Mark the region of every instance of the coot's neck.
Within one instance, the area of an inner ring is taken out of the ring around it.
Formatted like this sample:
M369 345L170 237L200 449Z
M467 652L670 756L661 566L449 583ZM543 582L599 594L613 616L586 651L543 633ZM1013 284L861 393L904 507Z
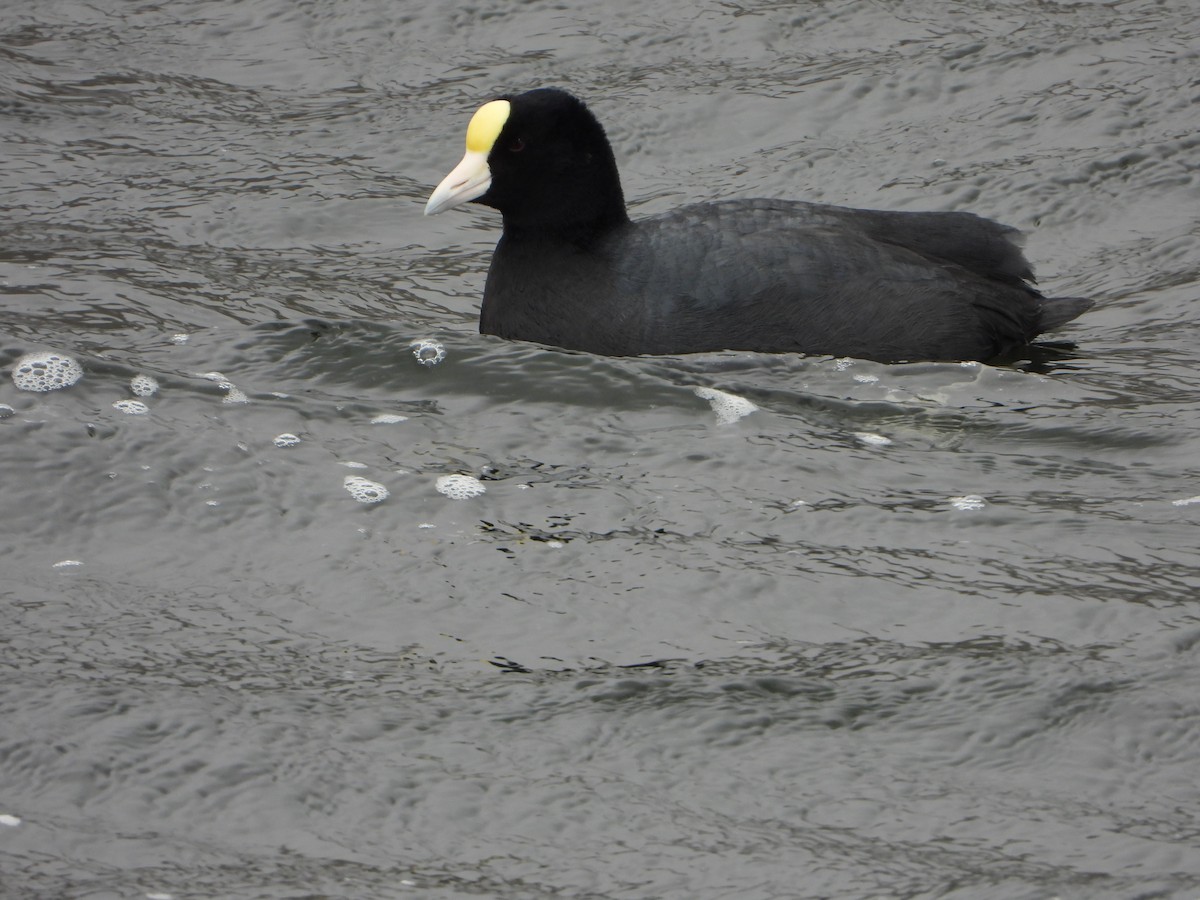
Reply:
M630 220L622 204L617 209L607 210L603 213L582 218L566 219L549 222L539 218L530 219L507 214L503 215L503 237L508 240L561 242L582 246L591 245L613 231L629 224Z

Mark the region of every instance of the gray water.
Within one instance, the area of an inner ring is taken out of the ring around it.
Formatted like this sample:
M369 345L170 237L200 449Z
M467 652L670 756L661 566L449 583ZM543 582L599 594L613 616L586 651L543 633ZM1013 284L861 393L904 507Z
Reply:
M18 898L1194 898L1200 895L1200 626L1198 602L1200 290L1200 31L1190 0L1109 2L540 2L116 2L10 0L0 13L0 896ZM706 198L781 196L888 209L967 209L1023 228L1046 293L1094 297L1097 307L1056 337L1073 343L993 366L901 365L737 353L671 360L597 358L477 335L478 304L498 217L482 207L424 219L423 200L459 157L469 115L492 94L551 84L582 95L609 129L635 216ZM74 357L85 373L75 386L43 394L19 389L10 373L27 353ZM734 394L758 409L724 424L696 387ZM487 492L459 500L438 491L439 477L475 477ZM345 478L373 481L376 503L357 502ZM421 339L441 345L440 363L413 354ZM134 397L136 375L155 378L157 393ZM142 415L112 405L140 398Z

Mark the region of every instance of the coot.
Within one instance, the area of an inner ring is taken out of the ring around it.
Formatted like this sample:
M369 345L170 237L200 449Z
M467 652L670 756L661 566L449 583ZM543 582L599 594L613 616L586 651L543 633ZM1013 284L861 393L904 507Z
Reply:
M1092 303L1084 298L1047 298L1032 287L1033 274L1015 229L965 212L889 212L785 200L739 199L693 204L635 222L628 217L615 159L604 130L582 101L559 89L543 88L490 101L477 111L468 126L465 157L431 194L424 213L433 214L473 201L500 211L504 227L487 275L479 326L482 333L612 356L739 350L850 356L888 362L924 360L986 360L1010 352L1083 313Z

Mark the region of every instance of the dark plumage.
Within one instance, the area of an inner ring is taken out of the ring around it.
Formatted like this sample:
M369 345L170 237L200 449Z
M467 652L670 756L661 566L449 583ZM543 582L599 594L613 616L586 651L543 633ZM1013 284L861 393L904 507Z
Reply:
M629 220L612 151L601 126L581 101L558 89L539 89L486 104L470 123L467 156L431 196L428 214L472 200L498 209L504 226L488 273L481 313L481 332L608 355L671 354L729 349L852 356L890 362L909 360L985 360L1009 352L1086 311L1092 302L1081 298L1045 298L1031 286L1033 272L1020 250L1017 230L964 212L885 212L781 200L732 200L695 204L639 221Z

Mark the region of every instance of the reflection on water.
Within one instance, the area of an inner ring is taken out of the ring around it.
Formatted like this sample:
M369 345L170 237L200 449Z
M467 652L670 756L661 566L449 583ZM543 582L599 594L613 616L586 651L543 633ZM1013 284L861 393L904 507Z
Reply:
M113 10L68 1L19 7L0 28L4 222L0 242L0 644L7 675L0 696L0 883L12 896L653 897L907 896L986 897L1190 896L1200 891L1200 854L1194 849L1196 504L1194 65L1198 49L1186 4L1137 2L1111 7L831 4L572 9L500 4L475 10L358 3L318 9L265 0L225 8L187 2ZM1096 297L1097 307L1046 345L998 365L906 364L734 353L671 359L603 359L477 335L478 298L499 223L484 209L425 219L420 210L481 97L542 84L569 86L608 123L635 214L717 196L790 196L863 207L970 209L1025 229L1046 293Z

